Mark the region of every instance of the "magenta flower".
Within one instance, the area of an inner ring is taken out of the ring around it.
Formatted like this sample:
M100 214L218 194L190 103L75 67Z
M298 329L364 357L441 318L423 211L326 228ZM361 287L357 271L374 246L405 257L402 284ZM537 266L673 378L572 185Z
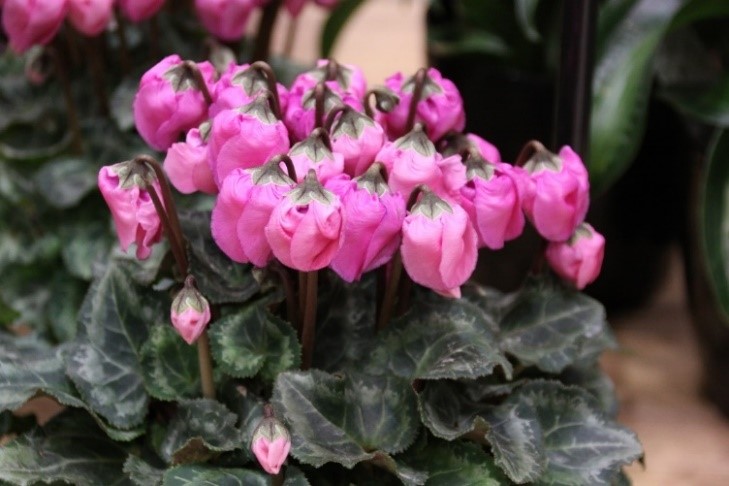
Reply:
M466 213L459 205L447 202L427 190L405 218L402 229L403 238L401 248L403 266L414 282L429 288L444 296L459 298L461 294L460 287L472 274L476 266L478 236Z
M162 234L162 225L151 198L145 187L145 177L135 172L130 162L123 162L114 165L102 167L98 175L98 186L111 212L115 225L121 248L126 251L132 243L136 243L136 257L142 261L150 256L152 246L161 240ZM161 194L159 183L155 178L149 180L157 194Z
M177 294L173 300L171 307L171 321L174 327L183 339L190 345L194 343L204 331L211 318L211 313L209 303L196 287L192 277L188 276L183 287Z
M352 177L363 175L375 161L375 157L386 141L384 130L378 123L367 116L353 109L346 109L333 125L331 132L331 140L333 152L342 154L344 161L344 171Z
M216 37L224 41L237 41L243 37L249 16L257 5L256 0L195 0L194 6L198 17L205 28Z
M253 437L251 443L251 449L262 467L268 473L274 475L278 474L288 455L291 445L291 441L288 431L283 424L271 416L264 418L254 431Z
M337 63L328 59L319 59L317 63L316 67L299 75L292 84L291 91L305 92L311 89L319 83L323 81L331 83L327 85L335 92L341 96L347 93L351 94L354 98L363 99L367 92L367 82L363 71L358 67L354 65Z
M46 45L52 40L58 31L67 12L68 4L66 0L5 0L2 9L2 21L4 30L9 40L10 48L17 53L21 54L34 45Z
M133 105L135 124L140 135L149 145L158 150L165 150L178 140L182 134L206 121L208 106L203 95L197 88L188 69L177 54L166 57L143 75ZM197 64L208 89L212 89L215 73L213 66L207 62Z
M569 240L562 242L550 242L546 251L546 257L552 269L562 278L580 290L595 280L599 276L604 256L605 238L587 223L581 223Z
M389 262L399 246L401 239L401 230L406 211L405 202L400 194L391 192L376 166L370 172L352 181L345 174L329 181L326 187L339 196L342 202L344 218L343 241L342 247L331 263L332 269L347 282L352 282L361 278L362 274Z
M484 160L490 163L495 164L502 162L500 153L497 147L479 136L471 133L467 133L466 137L469 143Z
M95 36L104 31L112 16L113 12L114 0L68 0L69 8L68 16L71 23L75 29L84 34L90 36Z
M268 85L264 76L259 69L250 69L248 64L240 65L231 64L215 84L213 95L213 102L208 110L211 119L223 110L239 108L253 101L259 95L268 91ZM277 82L277 90L282 112L287 108L288 92L283 85Z
M186 136L186 141L174 143L168 150L164 163L164 168L171 182L180 193L189 194L199 191L210 194L218 193L218 188L214 180L208 160L208 153L207 138L210 128L209 122L205 122L198 128L191 129Z
M320 184L316 178L315 172L311 169L303 182L290 192L275 208L265 229L265 233L275 257L285 265L296 270L308 272L321 269L329 265L341 247L343 240L344 215L339 198Z
M119 7L123 15L132 22L140 22L148 19L158 13L164 3L164 0L118 0Z
M315 106L316 102L315 91L316 83L310 86L306 83L302 82L292 85L288 97L288 103L284 115L284 120L293 140L302 140L307 137L316 126L315 113ZM324 121L334 108L346 105L358 111L362 111L363 107L361 100L349 92L339 92L335 81L327 81L325 87L323 98L324 102Z
M426 133L431 140L437 141L450 131L462 131L465 126L465 115L462 98L456 87L450 80L443 78L438 70L431 68L427 72L424 89L416 108L415 122L424 124ZM407 129L406 125L411 102L415 87L415 75L405 80L401 73L397 73L386 80L385 85L395 92L400 99L398 104L390 113L378 113L377 119L385 129L390 139L395 139L404 135Z
M277 164L268 163L261 167L252 169L235 169L224 180L212 213L211 226L213 238L224 253L233 260L242 263L250 262L259 267L264 267L273 257L272 251L265 234L265 228L274 209L294 186L294 182L280 170Z
M288 133L283 123L275 117L270 108L267 96L260 96L255 100L242 108L225 110L217 115L212 122L212 127L209 143L209 158L215 180L220 185L227 175L237 168L248 168L260 166L275 155L288 152L290 147Z
M560 150L559 156L545 150L537 152L524 166L529 175L525 185L523 208L527 216L541 235L548 240L558 242L567 240L584 219L589 205L589 184L587 172L579 156L567 145Z
M479 236L479 247L487 247L494 250L502 248L505 242L518 237L523 231L525 220L521 207L521 201L518 184L511 165L503 163L490 164L479 158L472 158L467 161L467 177L468 181L460 190L460 203L468 215Z
M315 129L307 138L295 144L289 151L289 155L294 165L299 182L303 181L307 173L312 169L316 172L317 178L321 184L325 184L329 179L343 173L344 161L342 154L336 152L332 152L327 145L326 136L322 129Z

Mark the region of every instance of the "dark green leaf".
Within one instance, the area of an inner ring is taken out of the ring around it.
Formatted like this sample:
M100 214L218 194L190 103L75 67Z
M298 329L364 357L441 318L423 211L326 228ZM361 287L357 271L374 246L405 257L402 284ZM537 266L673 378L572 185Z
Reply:
M259 290L258 285L251 272L251 266L232 262L217 246L212 237L210 227L210 212L188 212L181 215L181 224L190 248L190 260L191 273L195 276L198 287L211 304L234 303L245 302Z
M501 343L504 350L515 356L525 365L533 365L546 372L558 373L573 363L594 360L605 348L614 344L614 340L605 320L605 311L600 303L585 295L566 288L548 279L531 279L517 295L509 310L501 319Z
M168 426L160 446L160 455L168 462L174 464L181 464L193 462L203 462L214 456L216 452L229 451L248 445L240 444L240 432L235 426L236 416L221 403L208 399L199 399L195 400L187 400L180 402L176 414Z
M580 387L592 394L599 403L602 411L612 418L616 418L619 410L619 403L615 391L615 387L609 376L603 372L598 364L594 364L589 367L570 367L564 370L557 378L563 383Z
M132 484L122 472L122 468L127 452L118 444L109 439L96 425L88 415L79 411L69 411L53 419L48 425L25 434L0 448L0 479L19 485L28 485L43 482L61 481L77 485L125 485Z
M539 0L515 0L514 4L517 21L526 38L533 42L537 42L542 38L536 26L536 14L539 4Z
M91 190L96 188L98 167L81 157L65 157L51 160L47 163L35 174L34 179L39 193L50 206L59 209L66 209L77 205Z
M34 415L22 416L17 416L12 412L8 410L0 412L0 437L5 437L11 434L21 434L26 432L38 424Z
M305 372L284 372L279 375L274 386L273 401L279 416L285 419L292 436L292 455L303 462L318 467L328 462L335 462L350 468L359 462L373 459L378 449L387 453L397 453L408 447L413 441L418 430L416 400L407 380L391 377L372 377L356 374L336 376L316 370Z
M88 287L87 283L74 278L62 271L57 271L46 284L49 291L49 298L43 310L49 324L51 333L58 342L67 342L74 339L77 334L78 324L77 314L84 298L85 293Z
M157 486L162 482L162 478L165 471L155 467L144 460L134 455L129 455L123 465L123 471L133 483L139 486Z
M64 264L71 275L87 281L92 279L94 266L109 258L112 245L116 243L115 239L109 230L109 226L103 221L77 221L63 226L60 231L64 243L61 249L61 253Z
M423 423L434 436L451 441L472 432L482 438L485 436L488 425L480 415L485 410L484 406L468 398L463 391L458 383L443 380L426 383L424 390L418 395L420 416Z
M679 110L688 115L696 118L705 123L722 127L729 127L729 76L727 76L712 85L708 86L699 86L667 89L662 92L663 97Z
M283 486L311 486L309 482L303 472L299 469L293 466L289 465L285 467L285 478Z
M200 374L197 351L196 347L187 344L174 329L170 323L156 324L151 328L148 339L141 349L141 363L146 389L151 396L161 400L176 400L196 396L200 390Z
M352 15L365 3L364 0L340 0L330 14L322 29L321 36L320 57L325 59L331 57L333 48L340 33Z
M110 101L111 114L117 127L122 131L127 131L131 129L135 126L132 107L134 98L136 94L139 82L138 78L127 77L119 84L112 94Z
M260 373L263 378L271 381L282 371L298 367L300 363L300 348L294 329L286 322L270 313L262 303L255 303L245 307L241 312L221 318L210 327L209 334L214 358L224 372L232 376L241 378L250 377Z
M268 476L264 473L247 469L237 469L217 468L209 466L197 465L186 465L173 468L165 472L163 480L163 486L200 486L204 485L227 486L269 486L270 482Z
M264 400L243 385L230 382L224 387L221 399L226 407L236 414L238 418L237 423L241 433L239 442L241 445L241 452L247 461L255 459L249 448L252 441L253 435L260 422L264 417Z
M72 343L66 360L68 373L84 399L97 412L117 427L126 428L141 424L146 416L149 397L144 386L139 354L141 346L147 339L148 327L151 323L163 321L160 308L149 305L141 295L141 290L134 285L128 273L112 260L101 277L94 281L88 292L80 313L81 327L77 339Z
M374 350L372 360L374 368L386 367L392 373L409 379L474 378L491 374L496 366L500 366L508 377L511 373L511 365L498 347L497 339L493 331L493 318L485 310L464 299L448 299L440 298L431 302L420 302L406 315L392 323Z
M67 127L67 120L59 113L49 113L33 124L16 123L0 132L0 158L13 161L34 162L41 161L60 154L70 145L71 135Z

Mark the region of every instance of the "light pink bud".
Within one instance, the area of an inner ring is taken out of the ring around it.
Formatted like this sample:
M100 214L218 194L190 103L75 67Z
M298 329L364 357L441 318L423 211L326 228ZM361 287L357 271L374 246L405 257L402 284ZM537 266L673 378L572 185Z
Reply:
M322 129L315 129L307 138L295 144L288 153L294 165L299 182L303 181L310 169L314 170L321 184L325 184L329 179L343 173L344 161L343 157L340 153L332 152L327 145L326 135Z
M294 186L294 182L279 169L277 165L268 163L261 167L252 169L235 169L225 178L212 213L211 222L212 235L221 250L233 260L242 263L250 262L259 267L263 267L274 257L265 234L265 228L274 209Z
M546 251L546 258L552 268L557 274L580 290L592 282L599 276L604 256L605 238L591 226L586 223L582 223L568 241L562 242L550 242Z
M415 121L424 124L427 135L432 141L437 141L450 131L462 131L465 126L465 113L461 96L455 85L449 80L442 77L438 70L430 68L427 72L424 88L416 109ZM386 80L386 86L398 94L400 100L398 104L390 113L378 113L377 119L383 126L390 139L398 138L404 135L411 102L415 87L415 76L411 77L406 80L401 73L397 73Z
M118 0L119 7L123 15L132 22L140 22L148 19L155 15L161 8L165 0Z
M392 193L380 175L378 167L374 166L366 174L354 180L348 180L348 176L341 176L330 181L327 187L340 197L344 210L344 235L342 248L331 263L332 269L347 282L352 282L361 278L362 274L378 267L390 261L401 241L401 230L406 211L404 198L398 193Z
M343 154L344 160L344 171L352 177L363 175L373 163L377 154L382 148L386 140L383 128L378 123L367 116L353 109L346 109L336 121L331 130L331 141L334 152Z
M291 443L289 432L283 424L272 416L266 416L255 429L251 443L251 449L262 467L268 473L274 475L278 474L290 451Z
M479 236L479 247L487 247L494 250L502 248L505 242L518 237L523 231L525 220L521 207L521 202L518 184L511 165L502 163L492 164L479 159L468 159L467 164L467 175L468 181L460 190L460 202L463 208L469 216Z
M563 146L558 156L547 151L539 151L523 166L529 174L526 186L523 203L523 209L539 233L549 241L566 241L584 219L589 205L589 184L587 171L578 155L568 146Z
M164 163L164 168L171 182L180 193L189 194L199 191L210 194L214 194L218 192L208 160L208 149L206 139L210 129L210 122L205 122L198 128L191 129L186 136L186 141L174 143L168 150Z
M205 28L216 37L224 41L237 41L243 37L249 16L256 6L256 0L195 0L195 10L199 19Z
M240 65L231 64L216 83L213 94L213 102L208 110L211 119L223 110L239 108L255 100L260 94L268 91L268 85L262 73L256 69L250 69L248 64ZM277 82L277 90L282 113L287 109L288 92L283 85Z
M17 53L23 53L34 45L47 45L54 37L58 31L63 21L67 11L68 5L66 0L5 0L2 10L2 21L4 30L8 37L11 49Z
M142 76L133 106L135 124L140 135L149 145L158 150L165 150L178 140L182 134L206 121L208 107L203 95L197 88L192 76L178 55L172 55L166 57ZM215 73L213 66L209 62L197 63L208 89L212 89Z
M255 100L242 108L225 110L217 115L212 122L212 128L209 142L209 159L216 182L220 185L227 175L237 168L248 168L260 166L275 155L288 152L290 148L288 134L286 128L282 122L276 118L270 108L267 96L260 96Z
M211 313L209 303L196 287L192 277L188 276L183 287L173 300L171 308L171 320L174 327L183 339L189 344L193 344L204 331L211 318Z
M69 8L68 16L71 23L79 32L89 36L95 36L104 31L111 18L113 11L114 0L68 0Z
M162 227L159 215L156 211L150 195L145 188L145 179L150 182L158 195L161 194L159 183L153 175L140 173L134 169L132 162L124 162L101 168L98 175L98 186L111 212L115 225L121 248L126 251L132 243L136 243L136 257L142 261L150 256L152 246L161 240L162 234Z
M314 271L328 266L343 244L343 235L344 217L340 199L334 194L320 185L316 178L315 172L311 169L303 182L290 192L275 208L265 229L265 233L275 257L288 267L301 271Z
M460 286L468 279L475 269L477 260L477 248L478 236L465 211L455 203L450 204L428 191L423 194L420 200L406 217L402 227L403 237L401 248L403 266L413 281L431 289L446 297L460 297Z

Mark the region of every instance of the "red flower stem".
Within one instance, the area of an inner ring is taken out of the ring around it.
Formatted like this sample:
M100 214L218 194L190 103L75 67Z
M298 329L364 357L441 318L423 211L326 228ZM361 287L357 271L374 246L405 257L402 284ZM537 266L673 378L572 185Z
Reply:
M69 77L65 67L65 61L62 57L60 47L57 42L57 45L48 48L53 59L55 71L61 85L68 118L68 124L71 134L71 147L73 152L80 155L83 151L82 138L78 119L78 115L73 95Z
M187 72L192 78L197 88L202 94L205 100L208 105L212 104L213 100L210 92L199 68L195 62L189 60L185 60L183 64Z
M282 4L282 0L271 0L263 9L256 37L252 57L252 61L267 61L270 55L271 40L273 31L277 17L278 11Z
M531 140L524 145L516 159L513 165L520 167L524 166L533 156L534 154L542 152L549 152L542 143L536 140Z
M297 180L297 174L292 159L286 154L279 154L270 159L269 163L279 164L282 162L285 164L289 178L296 182Z
M314 90L315 102L315 128L321 128L323 127L325 107L325 99L324 99L326 87L324 83L320 81L316 86Z
M154 62L160 57L159 26L157 15L153 15L149 20L148 25L149 25L150 41L150 53Z
M125 75L129 74L131 70L131 64L127 39L126 32L126 23L118 8L115 11L115 16L117 27L117 32L120 50L120 62L122 70L122 74Z
M315 335L315 331L317 304L318 276L318 271L305 272L306 288L306 292L302 333L302 370L306 370L311 367L313 359L313 351Z
M380 309L376 326L376 331L378 332L384 329L388 324L392 317L392 312L400 285L400 281L402 273L402 261L399 249L394 255L390 265L390 276L387 282L382 303Z
M269 267L272 271L278 275L284 288L286 303L286 316L296 330L299 336L301 333L301 324L299 318L300 315L298 311L295 291L293 282L289 270L282 265L278 260L274 260Z
M197 344L198 357L202 391L204 398L215 399L215 388L214 383L212 361L208 334L206 329L199 337L196 344Z
M110 112L108 95L106 89L106 82L103 64L102 62L103 54L100 53L101 45L101 36L87 39L83 44L88 58L92 78L100 113L104 117L109 117Z
M346 105L341 105L334 108L329 112L323 125L324 130L328 133L331 133L332 128L335 122L337 116L342 113L343 113L353 109L350 106L345 104Z
M282 119L281 106L278 92L277 79L273 70L269 64L263 61L257 61L250 65L250 68L260 71L266 79L268 89L272 97L274 114L279 120Z
M417 109L417 105L422 96L427 76L427 70L424 68L419 69L415 75L414 80L415 85L413 90L413 94L409 108L407 120L405 126L405 133L410 132L414 126Z
M329 58L328 61L326 71L326 81L331 81L336 79L337 74L339 70L339 65L337 61L333 58Z
M312 135L318 137L325 145L329 150L333 150L332 146L331 139L326 131L323 127L319 127L321 128L316 128L312 131Z
M174 235L172 227L167 213L161 200L154 187L151 183L145 183L145 189L149 194L158 215L170 242L170 246L177 265L178 269L183 277L187 274L187 268L186 259L183 252Z
M306 298L306 290L307 284L306 273L302 271L298 271L298 294L299 314L303 316L305 312ZM302 337L300 331L299 335L300 339Z

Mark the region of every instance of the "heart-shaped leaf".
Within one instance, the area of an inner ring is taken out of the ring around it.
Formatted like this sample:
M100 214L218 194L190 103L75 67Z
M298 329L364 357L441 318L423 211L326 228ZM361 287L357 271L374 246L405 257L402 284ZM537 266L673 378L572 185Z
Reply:
M267 474L260 472L247 469L237 468L220 468L195 464L180 466L170 469L164 473L162 485L167 486L214 485L219 486L269 486L270 482Z
M179 335L169 323L155 325L151 328L148 339L142 347L140 352L142 369L146 388L150 395L161 400L175 400L197 396L200 390L200 374L197 351L195 347L187 344Z

